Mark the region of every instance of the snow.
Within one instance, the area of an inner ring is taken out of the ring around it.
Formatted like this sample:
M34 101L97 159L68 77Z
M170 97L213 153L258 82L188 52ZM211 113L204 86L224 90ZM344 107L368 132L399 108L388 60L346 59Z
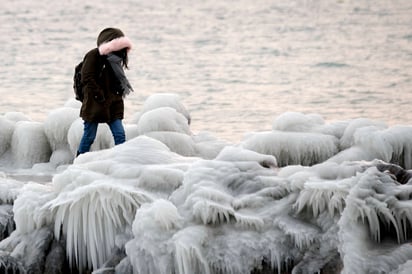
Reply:
M193 132L190 127L190 115L177 96L170 94L157 94L148 98L142 111L126 126L127 142L114 147L109 128L101 124L91 152L74 157L82 132L82 120L78 118L79 104L72 100L61 108L51 111L44 123L34 122L20 113L6 113L0 117L0 232L0 269L36 273L52 273L69 266L74 273L107 273L237 273L408 273L412 260L411 230L412 216L412 139L412 126L388 126L381 122L363 118L327 123L320 115L288 112L274 119L271 131L249 132L239 144L217 138L210 132Z

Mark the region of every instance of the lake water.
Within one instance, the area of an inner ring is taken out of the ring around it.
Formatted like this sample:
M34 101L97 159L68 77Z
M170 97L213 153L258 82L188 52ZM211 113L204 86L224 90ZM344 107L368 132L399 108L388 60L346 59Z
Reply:
M152 94L163 92L179 94L192 116L192 131L210 131L221 137L238 140L244 133L270 129L273 119L287 111L321 114L326 121L343 120L362 117L381 120L389 124L411 124L412 81L412 0L339 0L293 0L289 1L249 0L200 1L178 0L153 0L79 1L14 0L4 5L0 11L0 40L2 44L0 74L0 114L12 111L22 112L36 121L43 121L50 111L60 107L73 96L72 83L73 69L87 51L95 46L96 37L103 28L113 26L121 28L135 44L130 56L130 70L126 72L136 92L126 99L126 122L141 109L143 102Z

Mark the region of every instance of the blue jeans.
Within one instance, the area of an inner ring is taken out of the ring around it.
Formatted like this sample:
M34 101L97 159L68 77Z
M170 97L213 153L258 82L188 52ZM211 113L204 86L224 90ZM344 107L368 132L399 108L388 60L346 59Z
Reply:
M88 122L84 121L84 130L82 138L79 147L77 155L87 152L91 149L90 148L94 141L96 136L98 125L98 123L94 122ZM108 124L114 138L115 145L121 144L125 142L125 133L122 122L119 118L107 124Z

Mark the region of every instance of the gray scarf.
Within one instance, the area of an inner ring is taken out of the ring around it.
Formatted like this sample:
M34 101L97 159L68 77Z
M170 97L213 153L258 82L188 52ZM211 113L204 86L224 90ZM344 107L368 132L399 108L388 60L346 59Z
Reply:
M122 58L112 53L107 54L107 59L114 73L114 74L119 81L121 88L123 92L123 98L127 95L132 91L134 91L127 78L124 72L122 64L121 65Z

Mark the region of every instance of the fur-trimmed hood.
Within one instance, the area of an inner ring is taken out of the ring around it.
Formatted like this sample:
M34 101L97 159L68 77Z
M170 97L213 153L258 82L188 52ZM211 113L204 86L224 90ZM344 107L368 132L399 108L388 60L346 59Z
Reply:
M132 44L129 38L125 36L121 37L117 38L107 42L101 44L98 48L100 55L106 55L112 52L118 51L127 48L128 53L132 49Z

